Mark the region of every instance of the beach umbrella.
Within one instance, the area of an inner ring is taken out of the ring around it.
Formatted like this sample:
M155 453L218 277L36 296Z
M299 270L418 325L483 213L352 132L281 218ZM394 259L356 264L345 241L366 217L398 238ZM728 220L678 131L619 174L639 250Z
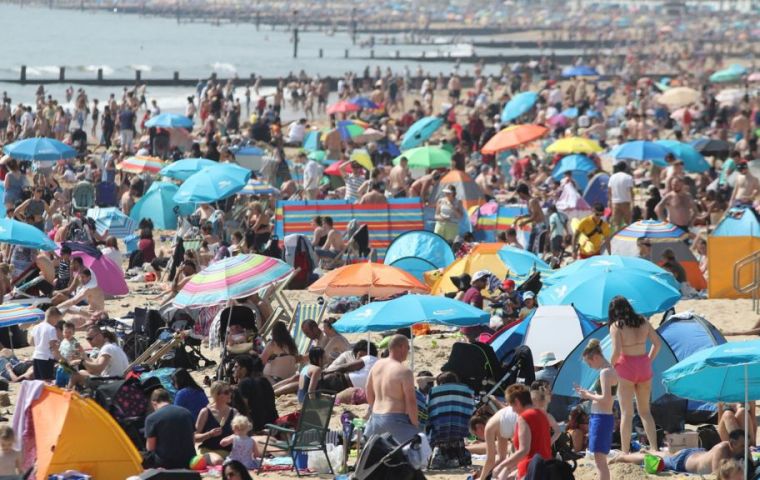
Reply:
M547 123L553 127L566 126L570 123L569 122L568 118L567 118L561 114L555 114L548 119Z
M158 157L142 156L131 156L119 163L116 167L121 171L135 174L148 173L155 174L161 171L164 166L164 162Z
M43 232L34 226L11 218L0 218L0 243L16 245L28 248L48 251L55 250L56 244Z
M603 268L587 268L552 282L551 286L542 288L538 296L539 305L573 305L586 316L595 320L606 321L608 317L608 306L613 297L621 295L627 299L637 313L646 316L665 311L674 306L681 297L680 289L660 276L645 270L610 267Z
M342 100L327 107L327 113L331 115L339 113L344 113L357 112L362 108L357 105L344 100Z
M687 232L676 226L668 222L653 220L640 220L629 225L617 232L616 236L620 236L634 239L645 238L653 242L668 242L685 240L688 236Z
M162 113L149 119L145 122L145 126L149 128L180 128L193 129L193 120L183 115L168 113Z
M726 83L735 82L741 79L741 77L747 73L747 69L738 65L732 65L725 69L720 70L712 74L709 78L710 81L714 83Z
M317 162L321 163L325 162L327 158L326 159L327 153L323 150L313 150L315 151L310 151L307 155L308 160L313 160Z
M741 103L744 98L747 94L745 90L737 88L730 89L725 89L720 91L715 97L718 102L724 105L735 106Z
M88 209L87 216L95 221L96 229L99 235L103 235L107 233L117 238L123 238L133 233L137 227L137 222L126 215L120 210L114 207L103 208L99 207Z
M358 164L367 170L370 171L375 167L367 150L361 149L356 149L351 152L350 161Z
M94 255L85 251L72 251L71 257L81 258L83 265L91 271L98 285L106 295L125 295L129 293L129 289L121 266L116 264L111 258L98 252Z
M579 111L577 107L569 107L561 112L560 115L561 115L566 118L570 119L577 118L579 114Z
M404 293L427 293L431 290L410 274L403 270L389 265L367 262L362 262L341 267L330 271L311 285L308 290L314 293L335 297L340 296L358 296L367 295L372 298L381 298Z
M214 166L207 167L193 175L183 182L173 199L178 203L211 203L231 196L244 188L251 176L251 171L237 165L228 163L220 163Z
M672 275L654 263L648 260L636 257L613 255L599 255L590 258L577 260L562 268L552 271L542 279L546 285L552 285L557 283L563 279L579 273L583 271L590 271L595 269L604 270L614 269L619 270L639 270L647 272L668 283L674 288L678 288L678 284Z
M618 146L610 152L610 156L615 160L630 161L649 161L663 167L667 166L665 159L667 155L673 153L670 149L660 144L650 141L635 140L624 143Z
M689 172L700 173L708 171L710 166L702 154L695 149L692 145L674 140L657 140L654 142L667 148L679 159L683 161L685 170Z
M257 179L250 179L247 183L243 189L238 192L239 195L280 195L280 190L274 187L267 183Z
M451 153L443 149L435 147L426 146L411 149L406 151L401 155L397 156L393 161L393 165L399 165L401 158L406 158L408 161L408 167L413 168L433 169L442 168L450 168L452 155Z
M728 142L723 140L707 138L701 138L687 142L698 151L705 156L727 157L733 146Z
M501 130L488 140L481 150L482 154L495 154L502 151L516 148L534 141L544 136L548 132L548 128L541 125L525 124L513 125Z
M325 175L334 176L342 176L341 168L342 166L346 173L353 173L351 166L351 161L336 161L323 170Z
M676 109L690 105L698 101L701 95L697 90L689 87L675 87L667 90L657 97L657 101L661 104L666 106L671 109Z
M567 67L562 70L562 76L566 78L576 77L583 76L597 76L599 75L596 69L592 67L585 65L580 65L578 66L573 66Z
M510 99L505 106L501 114L501 121L504 123L509 123L531 110L536 103L539 95L535 92L521 92Z
M212 160L203 158L188 158L176 161L163 167L159 172L161 176L172 178L179 180L185 180L194 174L206 167L212 166L218 163Z
M550 271L551 267L543 260L532 252L523 249L510 246L503 246L497 253L500 260L506 265L509 270L510 275L520 276L524 276L536 271Z
M55 139L43 137L20 140L4 146L3 152L13 158L20 160L43 162L55 162L59 160L75 158L77 154L75 149Z
M0 328L6 328L12 326L33 323L43 320L45 316L45 312L30 305L14 304L4 304L0 306Z
M337 129L339 132L342 140L345 141L351 140L356 137L364 133L365 129L364 127L352 121L348 120L344 120L337 123Z
M409 294L387 301L374 301L342 316L339 321L335 323L335 328L338 332L349 333L380 332L408 327L420 323L426 323L454 327L462 327L487 324L489 320L489 313L460 301L443 296Z
M555 166L552 172L552 177L556 180L560 180L566 171L590 173L597 170L597 165L591 159L584 155L575 154L573 155L569 155L562 157L558 163Z
M385 138L386 134L376 129L368 128L364 130L364 132L356 136L352 139L355 143L364 144L377 141Z
M760 71L758 72L754 72L748 76L747 81L752 83L759 82L760 82Z
M760 377L760 339L740 342L729 342L696 352L666 370L663 374L663 384L668 392L686 399L710 402L743 402L748 412L749 401L760 399L760 382L755 380ZM748 445L748 415L745 415L745 445ZM745 472L748 460L745 455Z
M692 119L698 119L702 114L702 112L693 107L683 107L673 111L670 116L670 118L679 122L683 122L687 111L688 111Z
M176 184L165 182L153 182L149 190L138 200L130 211L130 218L135 221L138 222L145 218L151 220L155 228L159 229L172 230L176 229L178 224L177 217L191 215L195 209L195 205L191 203L185 203L179 204L173 199L179 188Z
M356 105L362 109L368 109L372 110L380 108L380 106L372 101L366 97L359 96L353 98L349 100L349 103Z
M226 303L231 299L246 298L267 287L283 280L293 272L293 268L281 260L266 256L254 254L239 255L214 262L191 278L173 300L174 305L181 308L192 307L204 307Z
M387 154L392 157L398 156L401 152L399 146L386 138L384 138L377 142L376 145L378 152L382 154Z
M576 153L582 153L589 154L601 152L603 149L596 141L582 137L565 137L554 142L546 148L546 152L553 153L567 154Z
M316 130L312 130L308 132L304 137L302 145L304 150L311 151L320 150L320 139L321 133Z
M429 116L421 119L414 123L405 133L399 146L402 151L410 149L421 145L433 135L444 123L444 119L439 116Z

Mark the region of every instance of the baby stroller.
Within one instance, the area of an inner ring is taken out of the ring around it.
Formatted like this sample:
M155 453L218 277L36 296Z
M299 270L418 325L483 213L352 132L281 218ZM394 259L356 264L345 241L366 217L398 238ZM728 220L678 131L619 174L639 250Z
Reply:
M116 379L101 378L89 380L92 390L91 395L117 422L138 449L143 449L145 444L144 436L141 431L148 413L149 399L139 380L133 378L127 379Z
M221 360L217 372L217 380L231 381L232 377L232 364L235 357L242 354L246 354L251 351L255 347L258 335L257 321L255 313L250 308L238 305L225 308L220 314L218 325L218 336L220 344L222 348ZM246 333L246 341L228 346L228 338L230 334L230 328L233 326L240 326Z
M467 343L458 342L453 345L448 361L442 366L442 371L450 371L456 373L461 382L468 386L478 395L485 394L493 389L503 377L503 369L491 346L480 342Z
M420 469L414 468L403 448L408 446L411 451L420 452L421 438L418 434L404 444L399 444L389 432L379 435L373 435L367 442L360 454L356 464L356 470L350 478L354 480L383 480L392 478L396 480L418 480L426 478Z
M529 347L521 345L506 357L503 370L504 374L488 393L480 399L483 403L488 401L488 396L501 391L505 391L508 386L518 383L530 386L535 380L535 371L533 361L532 353Z

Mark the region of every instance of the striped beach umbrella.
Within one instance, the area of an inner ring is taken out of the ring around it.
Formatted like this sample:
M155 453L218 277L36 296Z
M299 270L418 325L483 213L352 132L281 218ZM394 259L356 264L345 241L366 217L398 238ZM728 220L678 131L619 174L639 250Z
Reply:
M139 156L131 156L120 163L117 168L125 172L138 174L146 172L154 174L158 173L164 166L163 162L159 157Z
M250 179L246 185L238 194L243 195L276 195L280 193L278 189L265 182L255 179Z
M646 238L653 242L663 241L666 242L679 241L687 238L687 233L679 227L667 222L652 220L642 220L633 223L618 232L615 236L621 239L629 239L635 242L639 238Z
M45 313L41 310L30 305L12 304L0 305L0 328L10 327L11 326L37 322L44 319Z
M253 254L235 256L213 263L192 278L178 294L172 303L179 307L198 307L222 304L231 299L245 298L264 288L283 280L292 273L293 268L283 261L267 256Z
M87 210L87 216L95 221L97 233L101 235L107 233L117 238L123 238L133 233L137 227L137 222L126 215L118 209L114 207L104 208L97 207Z

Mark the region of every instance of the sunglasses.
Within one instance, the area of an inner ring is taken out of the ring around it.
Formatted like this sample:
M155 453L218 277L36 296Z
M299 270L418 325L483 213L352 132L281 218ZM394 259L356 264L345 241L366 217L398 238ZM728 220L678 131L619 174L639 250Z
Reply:
M227 395L231 394L231 390L223 390L219 392L219 395Z
M96 337L86 337L86 339L89 343L90 342Z

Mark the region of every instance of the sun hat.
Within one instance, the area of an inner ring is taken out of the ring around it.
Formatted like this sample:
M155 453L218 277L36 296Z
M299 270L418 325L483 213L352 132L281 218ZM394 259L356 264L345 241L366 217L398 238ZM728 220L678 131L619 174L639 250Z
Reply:
M487 270L480 270L475 273L472 277L472 282L475 282L482 279L489 277L491 274L491 272Z
M531 299L535 299L535 293L531 291L527 291L522 295L523 300Z
M450 193L455 194L456 192L455 188L451 185L449 185L443 188L445 189L441 190L445 193Z
M553 352L548 351L541 353L538 359L535 363L535 366L543 368L556 365L562 361L558 360Z

